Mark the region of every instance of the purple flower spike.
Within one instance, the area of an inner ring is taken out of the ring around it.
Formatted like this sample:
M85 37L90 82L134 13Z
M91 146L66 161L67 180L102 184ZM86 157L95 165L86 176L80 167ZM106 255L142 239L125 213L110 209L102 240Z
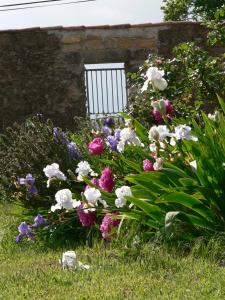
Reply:
M107 136L111 135L112 131L108 126L104 126L103 128L102 126L102 131L105 136Z
M66 137L66 136L64 132L61 132L61 137L60 135L62 142L62 144L66 144L65 145L69 144L69 141Z
M53 130L53 137L56 139L60 138L59 137L59 129L56 127L54 127Z
M42 215L38 214L36 218L34 220L35 223L31 226L37 228L40 226L42 226L46 224L46 222L44 218L43 219Z
M73 142L71 142L67 144L67 147L69 155L74 158L78 160L78 158L79 160L81 156L79 151L75 143Z
M104 121L104 125L108 126L112 126L114 123L114 121L112 117L107 117Z
M120 136L121 130L122 129L119 128L115 129L114 136L117 140L120 140Z
M118 142L114 136L110 135L107 137L107 140L111 149L111 150L116 151L117 151L117 146Z

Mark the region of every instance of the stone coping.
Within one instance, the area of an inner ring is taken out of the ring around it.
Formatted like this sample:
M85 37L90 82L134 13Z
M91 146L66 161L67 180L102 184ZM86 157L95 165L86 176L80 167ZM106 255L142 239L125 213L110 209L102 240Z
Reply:
M152 23L132 24L123 24L113 25L109 25L81 26L77 26L65 27L61 26L47 27L35 27L20 29L8 29L0 30L0 33L10 32L14 33L15 32L20 32L39 31L68 31L80 31L90 29L97 29L102 30L102 29L106 30L117 29L141 28L150 27L161 27L169 25L171 26L184 25L194 25L196 24L201 25L202 22L192 21L171 21L167 22Z

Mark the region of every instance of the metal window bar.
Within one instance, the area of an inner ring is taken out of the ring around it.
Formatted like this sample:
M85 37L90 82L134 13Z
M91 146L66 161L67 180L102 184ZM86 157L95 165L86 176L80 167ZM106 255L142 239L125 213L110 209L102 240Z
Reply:
M92 119L99 118L103 117L107 115L117 115L121 112L124 111L127 106L127 86L125 68L120 67L118 68L107 68L97 69L91 68L85 69L85 81L86 87L87 107L87 111L89 115Z

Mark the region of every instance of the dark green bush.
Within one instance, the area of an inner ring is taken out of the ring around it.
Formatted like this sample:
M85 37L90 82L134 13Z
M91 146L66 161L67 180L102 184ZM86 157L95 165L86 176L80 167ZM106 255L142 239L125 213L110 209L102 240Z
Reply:
M6 133L0 136L0 186L1 186L0 190L4 191L4 197L10 200L14 200L20 196L20 192L25 193L27 197L22 197L25 206L29 205L34 206L45 206L49 207L49 202L52 202L49 195L52 195L52 187L47 190L46 183L46 178L43 172L43 169L46 165L54 163L59 163L61 171L65 172L69 169L75 169L77 161L76 157L72 157L69 152L66 144L64 144L61 138L57 139L53 137L53 130L54 126L50 120L44 120L39 117L28 118L22 125L15 124L13 127L7 129ZM17 189L15 184L18 178L23 178L30 172L36 180L35 184L38 190L38 195L34 196L26 194L26 189ZM59 129L59 133L63 132ZM69 133L66 134L69 138Z

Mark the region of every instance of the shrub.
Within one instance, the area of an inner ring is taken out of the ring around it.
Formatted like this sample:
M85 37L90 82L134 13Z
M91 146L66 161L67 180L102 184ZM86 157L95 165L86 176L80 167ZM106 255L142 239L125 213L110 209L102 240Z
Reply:
M0 183L4 191L7 192L9 201L19 197L22 199L25 206L29 205L36 206L48 206L52 201L49 199L53 191L46 188L46 184L43 184L45 177L43 171L43 167L49 164L53 161L58 163L63 171L66 171L75 166L78 158L73 152L73 149L69 143L69 133L65 134L59 129L55 128L50 120L45 121L39 117L28 118L22 125L15 124L13 128L8 128L6 133L0 136L0 163L1 167L0 172ZM35 179L35 185L38 191L38 195L34 195L26 192L26 186L18 193L17 185L18 187L18 179L23 178L30 173L31 173ZM54 130L58 132L59 138L54 137Z

